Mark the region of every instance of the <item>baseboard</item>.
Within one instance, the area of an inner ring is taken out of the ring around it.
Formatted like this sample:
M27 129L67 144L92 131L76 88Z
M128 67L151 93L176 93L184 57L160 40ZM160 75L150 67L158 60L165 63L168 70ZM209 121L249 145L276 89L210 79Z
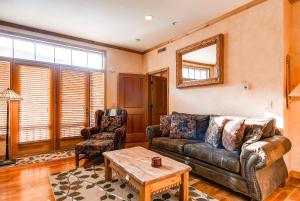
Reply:
M289 177L292 177L300 179L300 172L293 170L289 172Z

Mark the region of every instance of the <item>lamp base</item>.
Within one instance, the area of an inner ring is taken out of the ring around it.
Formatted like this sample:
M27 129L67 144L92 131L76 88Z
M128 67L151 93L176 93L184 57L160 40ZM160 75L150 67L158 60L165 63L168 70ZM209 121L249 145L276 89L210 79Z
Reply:
M3 160L5 161L0 161L0 166L5 166L15 164L15 161L9 160Z

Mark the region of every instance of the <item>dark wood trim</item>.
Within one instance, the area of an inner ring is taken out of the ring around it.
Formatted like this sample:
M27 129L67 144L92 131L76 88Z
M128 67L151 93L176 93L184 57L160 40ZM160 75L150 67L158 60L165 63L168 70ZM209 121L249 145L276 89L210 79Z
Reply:
M300 1L300 0L290 0L288 1L292 4Z
M219 22L244 11L262 3L268 0L254 0L250 2L227 13L223 15L213 19L189 31L175 37L169 40L159 44L155 46L144 51L143 54L145 54L152 51L153 50L160 48L176 41L192 34L198 31L208 27ZM300 0L291 0L295 2Z
M142 52L135 50L127 48L109 44L105 43L82 38L68 35L51 31L41 29L27 26L22 25L5 21L1 20L0 21L0 25L13 28L19 29L23 30L37 33L42 34L58 37L62 38L76 41L94 45L101 46L109 48L121 50L133 53L139 54L143 54ZM40 37L33 36L29 36L34 39L40 38L41 39ZM42 39L45 40L45 38Z

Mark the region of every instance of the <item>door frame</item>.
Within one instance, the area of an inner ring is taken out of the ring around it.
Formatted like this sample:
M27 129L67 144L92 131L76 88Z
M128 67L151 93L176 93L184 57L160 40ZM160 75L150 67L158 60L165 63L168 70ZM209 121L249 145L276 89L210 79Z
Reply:
M170 79L169 78L170 76L169 71L169 67L164 67L166 68L162 68L157 70L151 71L146 73L148 80L148 106L149 106L150 101L151 103L151 98L150 94L151 92L150 88L151 86L150 82L151 80L151 76L155 75L156 74L160 74L160 75L165 72L167 73L167 114L169 114L169 83ZM149 107L148 107L147 112L148 121L148 125L150 125L150 111Z

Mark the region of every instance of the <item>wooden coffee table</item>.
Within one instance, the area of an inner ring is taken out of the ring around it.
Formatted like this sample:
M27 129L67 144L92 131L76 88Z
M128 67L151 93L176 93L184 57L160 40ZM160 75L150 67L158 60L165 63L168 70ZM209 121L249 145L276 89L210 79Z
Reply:
M191 169L191 167L159 154L141 147L135 147L131 148L106 152L103 153L105 160L105 180L108 181L112 179L112 169L118 175L122 178L126 180L135 188L140 191L140 201L151 201L151 195L157 193L167 190L172 187L180 185L179 200L184 201L188 201L188 188L189 172ZM158 168L151 167L151 157L158 156L162 158L162 167Z

